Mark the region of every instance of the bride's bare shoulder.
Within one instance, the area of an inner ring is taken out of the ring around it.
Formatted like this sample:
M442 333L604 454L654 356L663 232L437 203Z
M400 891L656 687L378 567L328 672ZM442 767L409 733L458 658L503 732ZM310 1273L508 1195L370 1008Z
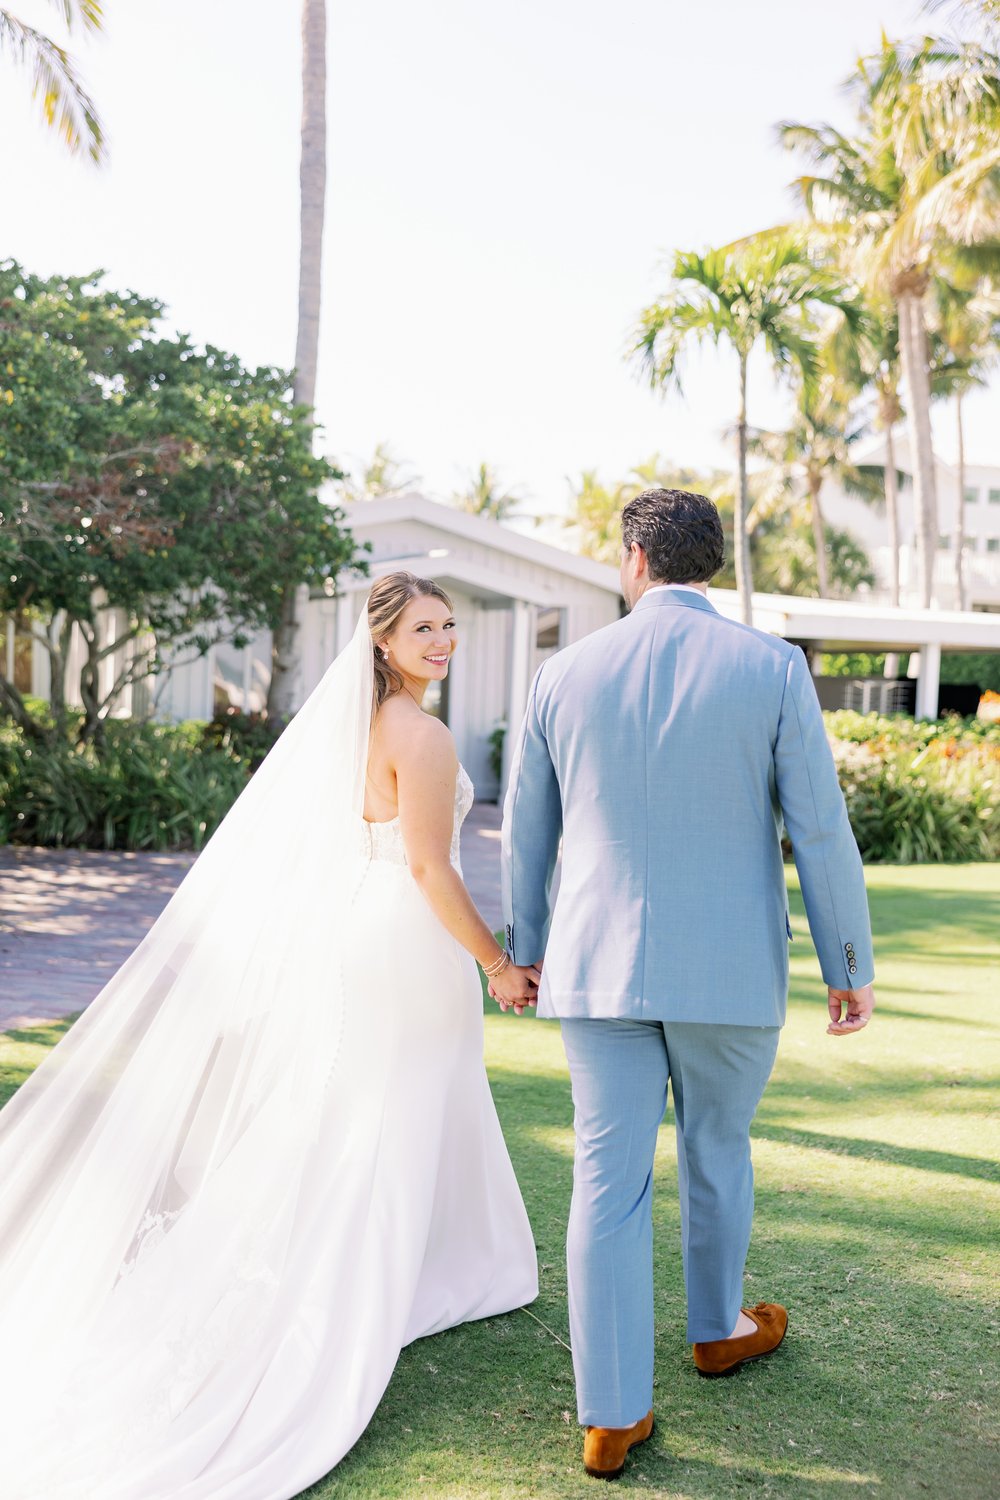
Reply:
M443 722L426 713L406 694L398 694L384 702L379 710L376 725L379 738L394 763L431 757L451 759L456 755L453 734Z

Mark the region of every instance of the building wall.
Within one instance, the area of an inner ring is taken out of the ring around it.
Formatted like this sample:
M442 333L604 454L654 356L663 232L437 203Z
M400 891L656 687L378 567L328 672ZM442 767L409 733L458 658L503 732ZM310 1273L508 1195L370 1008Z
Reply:
M966 491L972 498L962 502L962 517L966 538L962 559L970 608L1000 608L1000 466L968 465L966 471ZM850 532L866 548L878 581L875 589L863 595L881 604L889 600L890 557L885 503L871 504L844 491L838 484L829 483L822 494L827 523ZM936 464L939 534L934 570L935 605L947 609L959 607L955 577L955 544L958 521L958 475L953 467L938 460ZM917 603L917 580L913 492L911 476L904 471L898 499L900 543L901 602L905 605ZM908 447L905 437L897 435L896 451L897 465L908 465ZM882 450L865 461L879 462Z

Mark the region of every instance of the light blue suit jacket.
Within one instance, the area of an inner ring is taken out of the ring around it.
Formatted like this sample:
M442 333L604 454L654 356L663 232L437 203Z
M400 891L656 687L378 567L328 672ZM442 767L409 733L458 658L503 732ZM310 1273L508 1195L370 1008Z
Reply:
M789 926L780 838L783 818L799 872L809 925L827 985L857 989L873 978L871 935L863 871L805 657L797 646L724 617L700 594L666 588L644 593L630 614L547 659L536 675L511 767L503 824L502 885L508 950L518 964L545 960L537 1013L551 1017L614 1017L770 1026L783 1024L787 995ZM550 891L561 835L563 854L558 898L550 911Z

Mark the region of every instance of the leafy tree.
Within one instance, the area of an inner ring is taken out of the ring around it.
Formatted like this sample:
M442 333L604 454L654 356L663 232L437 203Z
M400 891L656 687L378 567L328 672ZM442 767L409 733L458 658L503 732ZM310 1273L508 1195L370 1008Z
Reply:
M211 347L199 351L186 336L160 337L161 303L130 293L123 296L99 287L99 276L42 279L8 261L0 266L0 612L16 615L48 651L56 725L65 720L66 657L75 625L86 644L80 686L85 712L81 735L100 738L103 717L123 688L189 653L202 654L218 639L246 640L247 632L276 625L285 578L318 585L354 560L352 540L339 524L343 513L322 504L316 491L338 472L312 453L310 413L289 400L289 376L276 369L246 370L236 357ZM46 733L12 683L0 675L0 703L29 733ZM111 642L101 630L106 608L123 610L128 626Z
M632 352L639 357L652 386L661 390L680 385L679 370L683 353L691 342L730 345L737 355L739 372L737 504L734 531L736 577L744 620L751 621L753 581L747 525L750 504L747 465L747 373L750 354L757 342L762 342L780 373L797 368L804 383L811 384L817 372L815 312L822 308L836 308L852 325L862 322L863 313L842 276L830 264L817 260L797 233L778 231L743 240L702 255L681 251L674 256L671 281L665 295L642 313Z
M499 522L519 514L516 508L521 502L521 497L514 491L505 490L497 470L487 462L481 462L474 474L470 475L464 488L454 494L453 501L459 508L474 514L482 515Z
M102 163L106 154L105 134L95 105L83 86L74 62L66 49L44 33L24 22L6 8L0 8L0 51L7 53L18 65L30 68L33 74L33 96L39 99L46 124L56 130L72 153L77 154L85 149L94 162ZM51 0L69 31L98 32L103 27L103 6L100 0Z

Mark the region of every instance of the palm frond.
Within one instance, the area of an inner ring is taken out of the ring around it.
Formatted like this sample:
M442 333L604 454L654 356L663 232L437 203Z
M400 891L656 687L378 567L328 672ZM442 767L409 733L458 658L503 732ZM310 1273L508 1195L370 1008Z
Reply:
M41 32L23 22L6 10L0 10L0 51L8 51L18 63L31 68L33 75L32 95L39 100L46 123L55 129L72 153L77 154L85 150L94 162L101 163L106 157L105 133L94 103L82 84L73 61L65 49Z
M103 26L103 5L100 0L49 0L61 16L67 30L71 32L78 24L82 30L94 32L101 30Z

